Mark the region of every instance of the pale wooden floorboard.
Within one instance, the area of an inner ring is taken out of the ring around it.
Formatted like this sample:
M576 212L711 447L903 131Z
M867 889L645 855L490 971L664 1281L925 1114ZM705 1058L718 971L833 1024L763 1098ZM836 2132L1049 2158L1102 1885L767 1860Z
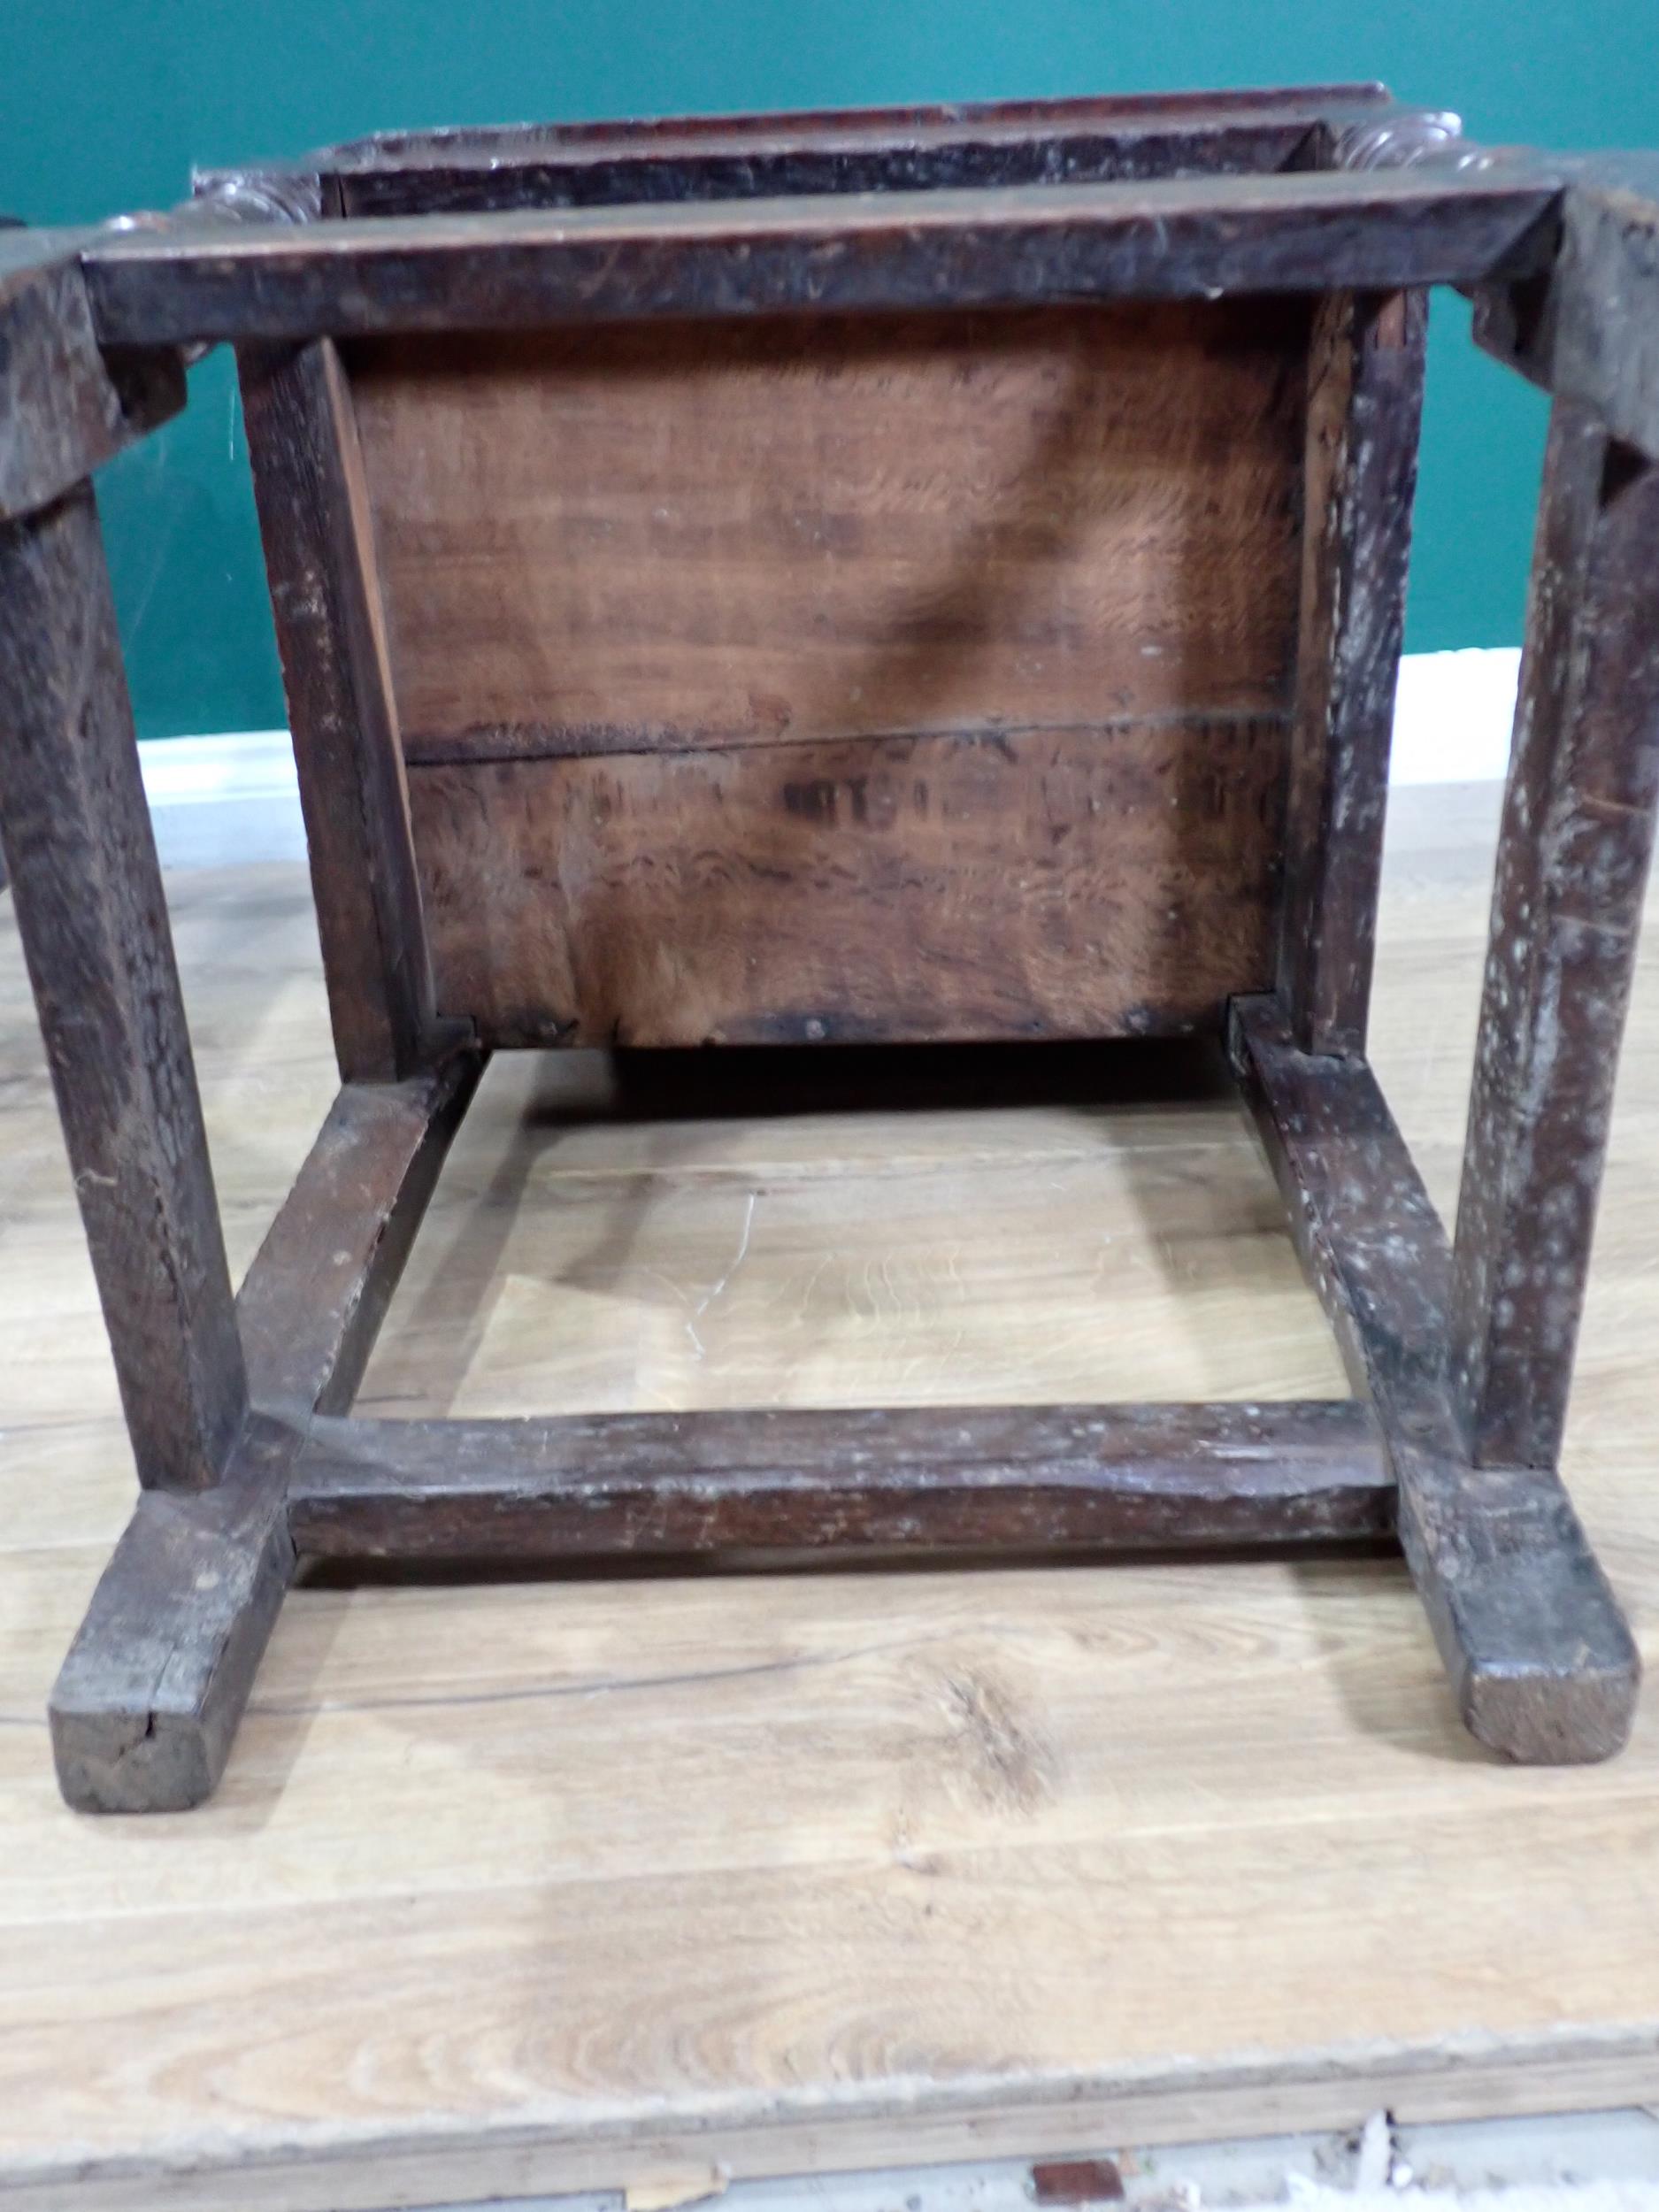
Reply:
M1587 1772L1507 1771L1486 1762L1457 1728L1419 1609L1397 1565L1377 1560L296 1591L284 1608L219 1797L198 1813L149 1823L75 1819L56 1800L42 1716L47 1686L131 1497L132 1471L8 916L0 949L0 2206L178 2202L320 2208L618 2182L678 2160L772 2170L1334 2122L1386 2101L1407 2116L1651 2099L1659 2089L1659 1728L1647 1701L1626 1755ZM1261 1166L1232 1106L1069 1108L588 1128L522 1115L549 1079L521 1062L497 1068L459 1143L365 1394L381 1411L1340 1391L1328 1339L1294 1271ZM300 873L278 867L175 879L179 931L234 1264L244 1264L334 1087ZM1651 1354L1659 1317L1659 955L1639 989L1568 1457L1574 1490L1651 1659L1659 1624ZM1451 1206L1484 922L1479 797L1436 798L1392 853L1377 1060L1442 1205Z

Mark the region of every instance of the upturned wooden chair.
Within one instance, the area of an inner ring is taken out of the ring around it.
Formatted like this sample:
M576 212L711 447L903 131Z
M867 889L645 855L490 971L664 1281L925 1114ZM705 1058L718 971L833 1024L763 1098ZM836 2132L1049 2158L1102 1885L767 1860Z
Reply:
M61 1787L87 1809L185 1807L212 1789L296 1558L561 1561L760 1547L1156 1548L1400 1539L1470 1728L1515 1760L1597 1759L1624 1740L1638 1686L1637 1651L1555 1472L1654 816L1659 717L1659 168L1481 150L1373 87L390 137L202 181L189 206L89 231L0 235L0 807L23 934L143 1489L52 1695ZM432 1423L353 1420L353 1390L485 1056L506 1047L1222 1036L1354 1378L1353 1402L618 1416ZM240 1294L231 1289L89 480L98 465L183 404L186 358L221 342L236 347L343 1087ZM1479 341L1555 395L1456 1235L1447 1239L1364 1057L1390 724L1406 572L1428 287L1471 292Z

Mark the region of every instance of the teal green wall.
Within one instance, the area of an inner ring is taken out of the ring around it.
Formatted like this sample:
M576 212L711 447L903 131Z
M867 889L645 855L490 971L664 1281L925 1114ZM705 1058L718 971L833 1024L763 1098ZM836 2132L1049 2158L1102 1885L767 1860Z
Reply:
M190 165L284 154L373 128L752 107L1003 96L1381 76L1404 98L1458 109L1474 136L1566 148L1659 144L1659 0L289 0L279 9L251 0L0 0L0 208L39 223L96 219L126 207L165 205L186 194ZM141 728L149 734L275 726L283 717L229 364L217 355L194 371L188 414L105 472L100 485ZM1417 649L1517 641L1545 410L1539 396L1468 348L1465 309L1437 300L1409 643Z

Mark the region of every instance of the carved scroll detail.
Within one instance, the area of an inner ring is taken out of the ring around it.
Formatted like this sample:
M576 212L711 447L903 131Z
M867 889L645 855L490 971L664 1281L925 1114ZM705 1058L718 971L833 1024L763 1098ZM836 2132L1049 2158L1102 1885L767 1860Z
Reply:
M219 172L197 175L193 180L194 197L188 206L211 211L213 219L240 221L302 223L319 219L321 212L321 181L313 172L275 170Z
M226 224L305 223L319 219L321 213L320 180L313 172L276 170L197 173L191 198L166 211L143 211L115 217L104 227L122 233L185 229Z
M1336 133L1333 165L1339 169L1357 170L1414 167L1431 164L1462 173L1493 165L1493 151L1462 138L1462 119L1453 111L1396 107L1378 117L1357 119Z

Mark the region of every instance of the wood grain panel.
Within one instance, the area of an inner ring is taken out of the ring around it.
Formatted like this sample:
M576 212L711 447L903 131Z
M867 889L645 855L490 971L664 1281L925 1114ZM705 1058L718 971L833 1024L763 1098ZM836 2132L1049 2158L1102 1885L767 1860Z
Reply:
M806 319L385 341L349 351L377 540L399 718L411 760L1015 727L1091 726L1141 715L1275 711L1285 705L1296 614L1305 304L1260 299L941 317Z
M672 1044L1149 1034L1210 1025L1226 995L1266 987L1270 973L1285 733L1278 720L1157 723L995 737L941 735L653 755L489 762L411 768L411 811L442 1012L474 1018L485 1043Z
M1141 1034L1210 1022L1225 993L1263 984L1296 616L1307 309L1287 302L1233 302L944 318L843 319L383 342L349 353L441 1002L496 1043Z

